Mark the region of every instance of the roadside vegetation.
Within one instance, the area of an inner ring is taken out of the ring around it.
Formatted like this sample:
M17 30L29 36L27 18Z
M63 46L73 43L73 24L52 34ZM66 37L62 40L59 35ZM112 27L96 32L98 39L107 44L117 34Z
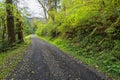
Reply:
M46 23L42 23L42 22L37 25L38 27L36 34L41 37L54 44L58 47L77 58L77 59L81 60L91 66L95 68L99 71L104 73L108 76L115 79L115 80L119 80L120 78L120 31L120 1L116 0L108 0L110 1L104 0L89 0L85 1L81 0L63 0L61 4L61 9L60 9L56 11L55 9L51 9L51 11L49 11L49 18Z
M8 0L1 0L0 3L0 80L6 79L7 75L8 77L10 73L17 65L22 59L24 56L29 46L30 42L29 38L31 38L28 35L34 32L35 32L31 26L29 20L31 19L27 19L24 15L23 17L22 14L18 6L19 2L18 1ZM27 28L28 26L32 28L29 29ZM27 36L29 37L26 37Z
M30 37L29 36L25 38L25 42L21 44L18 44L7 51L5 52L0 53L0 79L6 79L7 76L10 76L12 70L14 70L19 62L22 60L28 49L30 45Z

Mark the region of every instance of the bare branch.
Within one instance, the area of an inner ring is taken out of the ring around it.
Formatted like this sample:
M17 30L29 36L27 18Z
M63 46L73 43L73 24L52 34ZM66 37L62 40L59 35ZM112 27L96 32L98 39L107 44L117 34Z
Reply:
M39 3L42 7L43 8L46 21L47 21L47 16L48 12L46 8L43 3L39 0L38 1Z

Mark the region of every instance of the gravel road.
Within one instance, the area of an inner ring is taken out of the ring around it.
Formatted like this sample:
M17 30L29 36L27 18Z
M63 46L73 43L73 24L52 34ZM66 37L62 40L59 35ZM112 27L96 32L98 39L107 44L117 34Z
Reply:
M18 65L16 69L13 72L9 80L108 80L104 77L106 76L101 75L101 73L99 73L93 69L90 68L84 64L79 61L78 61L64 53L64 52L60 50L54 46L42 40L37 38L37 37L33 35L31 38L32 41L31 46L24 58Z

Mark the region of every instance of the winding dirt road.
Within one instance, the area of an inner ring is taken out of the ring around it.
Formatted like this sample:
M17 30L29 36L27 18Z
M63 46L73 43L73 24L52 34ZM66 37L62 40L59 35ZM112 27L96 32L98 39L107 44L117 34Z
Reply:
M33 35L31 39L32 41L31 47L28 52L24 58L22 62L20 62L17 68L9 79L12 80L107 80L104 76L94 70L87 67L87 66L80 62L74 59L63 52L54 46L44 41L39 39L35 36Z

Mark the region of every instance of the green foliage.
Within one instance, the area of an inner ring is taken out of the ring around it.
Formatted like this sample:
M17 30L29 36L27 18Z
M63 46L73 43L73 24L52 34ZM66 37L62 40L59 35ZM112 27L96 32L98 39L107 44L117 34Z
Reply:
M29 47L30 41L28 36L26 39L25 37L25 43L20 44L14 47L11 48L13 49L6 51L8 52L4 52L0 54L0 78L1 80L7 77L7 76L11 76L10 75L11 70L15 69L15 68L22 59L24 56L26 52L25 52L28 47Z
M119 0L63 0L62 2L62 6L61 10L57 13L54 13L55 19L54 21L50 20L45 24L40 24L36 33L40 36L42 36L46 38L45 36L49 37L52 41L53 43L54 44L65 50L74 56L83 61L91 65L113 77L117 80L119 80L120 70L120 45L120 4L119 6L120 2ZM58 33L60 33L60 35L54 35L58 38L53 39L53 32Z
M114 55L113 56L120 60L120 41L119 40L115 40L114 42L114 46L112 52L110 52Z
M95 41L91 38L87 38L85 39L81 42L77 43L73 42L70 40L63 39L59 37L60 38L52 39L49 37L43 37L41 38L53 44L69 54L80 60L85 63L90 64L88 65L97 69L97 70L103 72L103 73L107 73L107 75L113 78L115 78L115 80L119 80L120 76L119 77L120 73L120 63L119 59L115 56L112 55L117 55L119 51L118 52L115 50L111 50L113 51L107 50L109 49L104 47L101 51L98 46L95 47L96 44L91 41ZM119 41L115 41L115 45L117 45L113 48L115 49L120 48L118 42L119 44ZM104 42L107 43L107 42L108 41ZM117 54L115 53L116 51L117 53ZM105 45L104 43L103 45Z
M0 52L6 47L7 47L6 43L7 44L5 40L6 38L3 40L3 33L6 23L6 19L5 21L6 17L6 13L5 10L6 12L5 5L6 4L0 3Z
M24 20L22 16L21 17L21 12L19 11L18 10L16 6L14 5L2 3L0 1L0 52L2 52L6 51L9 47L8 43L9 41L8 40L8 36L7 21L7 17L6 8L8 7L9 8L13 8L9 10L12 10L12 13L14 17L14 23L15 27L14 30L15 28L16 42L12 44L15 45L16 45L17 40L18 42L17 35L18 31L19 33L18 25L16 25L20 22L21 22L20 26L22 26L22 30L20 31L23 31L24 25L23 24Z
M38 31L37 29L36 34L40 35L41 36L50 36L54 37L54 34L55 36L57 31L56 27L57 29L57 24L54 24L54 22L49 22L48 24L40 23L38 25Z

